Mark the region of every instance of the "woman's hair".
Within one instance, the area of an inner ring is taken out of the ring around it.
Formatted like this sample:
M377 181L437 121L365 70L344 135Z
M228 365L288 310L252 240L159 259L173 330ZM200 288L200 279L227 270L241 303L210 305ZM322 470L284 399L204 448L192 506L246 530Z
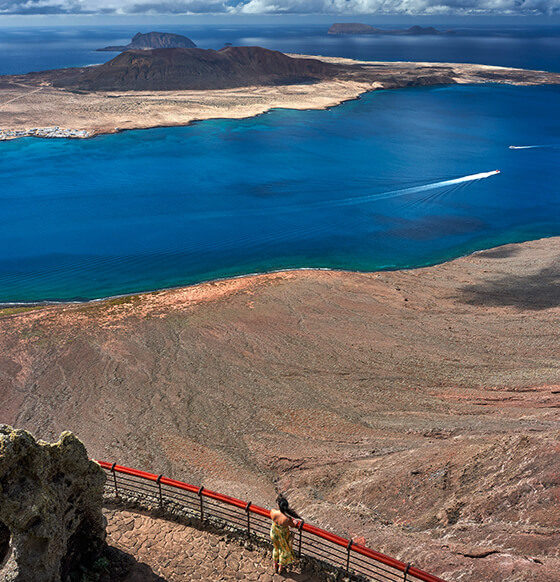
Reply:
M284 515L298 519L302 518L290 507L287 499L280 493L277 498L277 503L280 510Z

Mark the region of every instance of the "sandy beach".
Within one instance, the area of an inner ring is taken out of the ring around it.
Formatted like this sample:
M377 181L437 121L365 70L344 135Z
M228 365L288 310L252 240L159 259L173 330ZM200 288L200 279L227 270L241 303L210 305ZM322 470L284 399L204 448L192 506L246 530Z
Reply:
M367 91L405 87L460 83L486 83L491 82L527 85L560 83L560 74L467 64L439 63L399 63L354 61L350 59L326 57L310 57L349 68L338 78L326 80L311 84L247 87L217 90L97 92L87 93L54 88L49 78L49 72L0 77L0 128L7 139L10 132L25 132L35 128L58 128L72 132L87 132L74 137L86 137L125 130L150 128L162 126L183 126L198 120L228 118L233 119L255 116L275 108L306 109L325 109L358 97ZM302 58L307 55L290 55Z

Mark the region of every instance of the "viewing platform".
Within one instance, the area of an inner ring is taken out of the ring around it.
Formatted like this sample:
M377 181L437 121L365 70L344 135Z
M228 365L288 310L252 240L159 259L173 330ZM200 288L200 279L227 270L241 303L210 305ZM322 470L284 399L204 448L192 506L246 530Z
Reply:
M274 573L271 557L263 548L232 542L226 535L190 527L168 520L126 510L106 509L104 513L108 521L107 540L110 545L133 556L137 561L129 575L131 579L144 581L186 582L202 580L209 581L235 582L239 580L266 582L278 582L282 580L305 582L320 582L326 579L315 574L303 572L297 567L281 576Z
M271 559L267 554L269 548L270 510L217 492L146 472L97 460L108 476L105 485L109 539L120 549L133 555L137 560L154 559L159 568L170 568L168 582L183 580L274 580L283 578L273 573ZM441 578L353 541L306 523L302 521L296 522L298 531L293 531L293 547L300 569L284 574L284 578L303 581L328 580L395 582L444 582ZM117 512L112 509L122 507L136 511ZM145 580L162 580L148 577L152 574L148 571ZM154 518L144 514L153 511Z

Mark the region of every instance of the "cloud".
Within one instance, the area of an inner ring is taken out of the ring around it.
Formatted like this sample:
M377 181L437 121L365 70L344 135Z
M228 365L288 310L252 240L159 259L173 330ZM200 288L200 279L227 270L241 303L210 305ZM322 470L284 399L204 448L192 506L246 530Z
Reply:
M247 14L269 14L273 13L280 14L337 14L353 13L347 11L349 4L358 4L353 0L349 0L346 2L338 2L331 0L249 0L238 6L238 11ZM340 4L340 9L335 5Z
M284 14L313 13L349 16L354 15L390 15L395 14L418 15L448 14L453 15L487 14L491 15L528 14L536 14L547 15L560 14L560 0L248 0L239 7L240 12L248 14L277 13Z
M57 1L53 2L48 0L2 0L0 3L0 14L20 14L24 15L47 14L61 14L68 13L69 9L73 14L81 12L79 5L75 9L72 5L74 3L65 1L61 2Z
M231 8L221 1L187 0L171 0L173 1L152 2L137 2L129 6L124 6L122 11L131 14L205 14L226 13L231 11Z
M200 0L6 0L0 0L0 14L105 14L109 13L128 14L321 14L346 17L364 15L516 15L560 15L560 0L212 0L208 1Z
M49 15L72 14L102 14L111 13L116 10L112 7L107 7L105 0L0 0L0 15Z

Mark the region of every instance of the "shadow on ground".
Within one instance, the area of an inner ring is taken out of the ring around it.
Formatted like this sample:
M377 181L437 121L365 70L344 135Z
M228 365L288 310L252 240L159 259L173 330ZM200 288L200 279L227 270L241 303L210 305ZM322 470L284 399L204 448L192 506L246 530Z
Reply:
M500 259L509 258L520 254L522 250L519 245L509 245L483 251L476 252L478 258L495 259Z
M560 306L560 261L556 260L552 265L535 273L524 275L510 275L497 279L490 280L473 285L468 285L460 289L459 299L465 303L477 306L500 307L510 306L530 310L542 310ZM495 255L491 258L502 258L506 255ZM502 253L509 253L509 249L504 249Z
M158 575L146 564L138 561L130 554L112 546L108 546L104 555L110 563L109 570L104 578L101 578L100 582L168 582L166 579Z

